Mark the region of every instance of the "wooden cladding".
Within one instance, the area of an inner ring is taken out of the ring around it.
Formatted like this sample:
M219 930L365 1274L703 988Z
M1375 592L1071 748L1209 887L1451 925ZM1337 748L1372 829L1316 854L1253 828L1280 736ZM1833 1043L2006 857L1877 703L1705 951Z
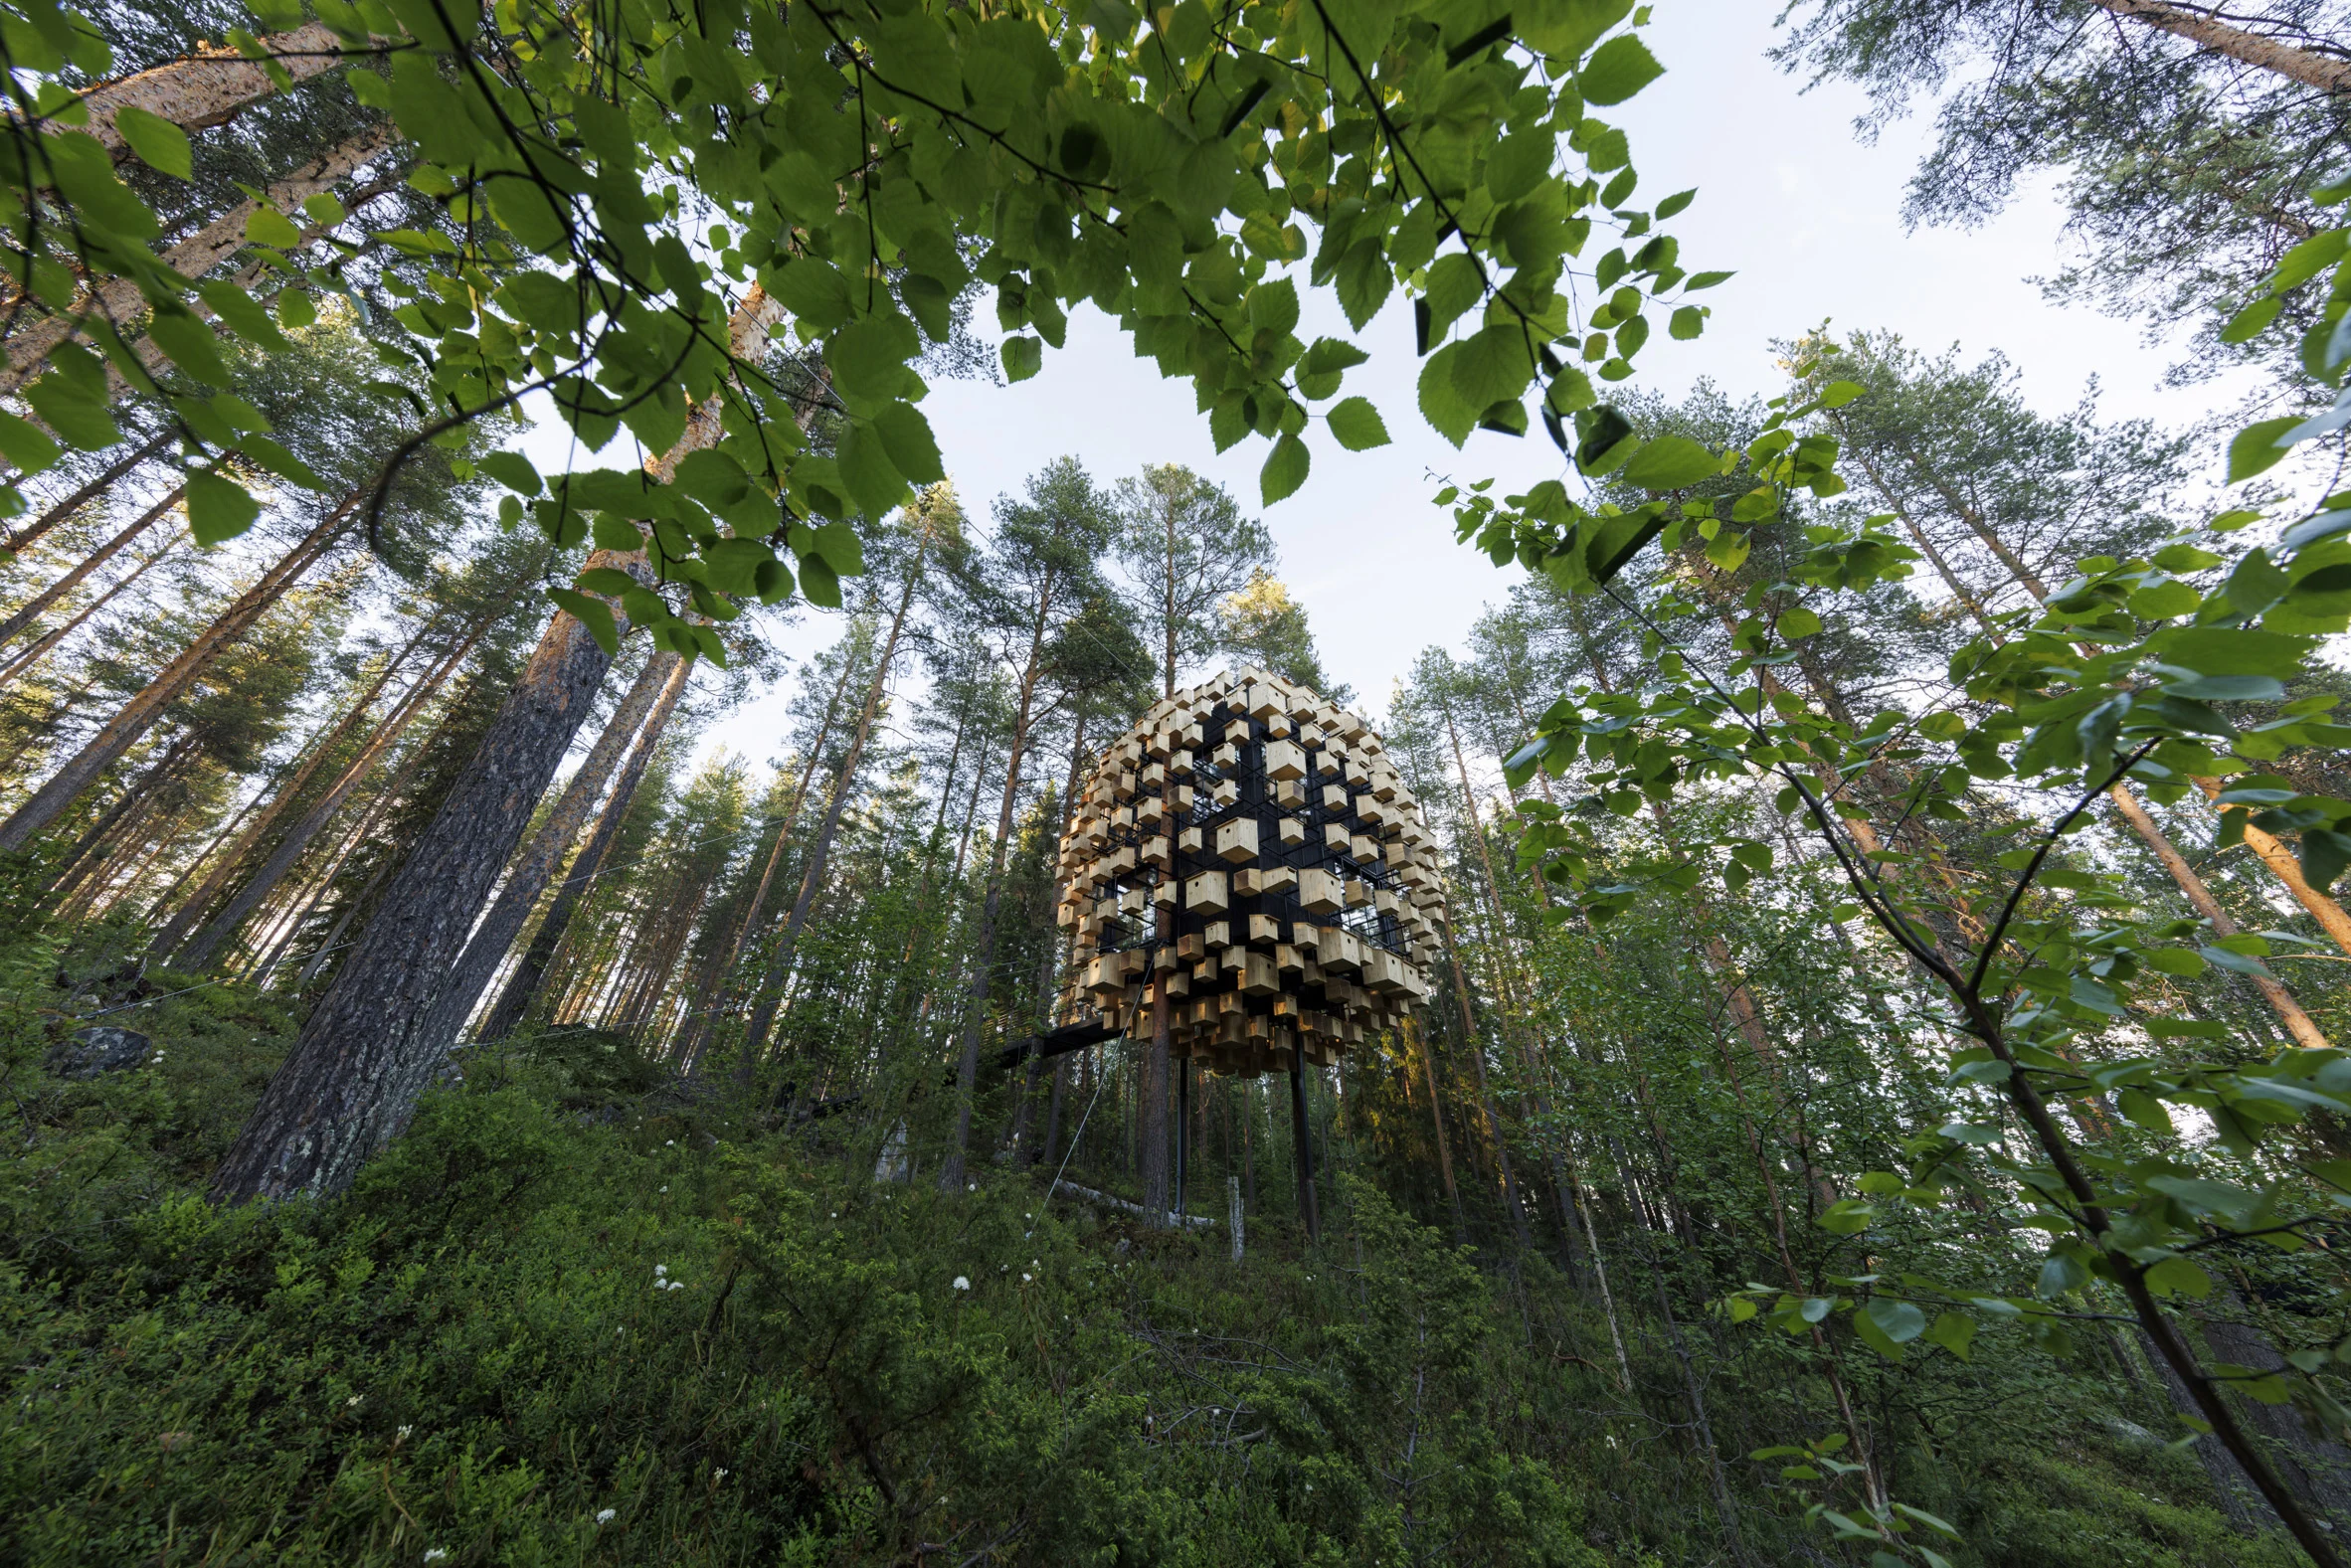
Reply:
M1430 871L1430 842L1417 805L1367 725L1306 688L1257 669L1219 676L1158 703L1099 760L1060 851L1066 897L1056 919L1074 943L1065 1006L1091 999L1116 1028L1148 1029L1156 987L1168 1000L1172 1049L1221 1072L1252 1075L1288 1065L1293 1053L1327 1066L1426 995L1442 903Z

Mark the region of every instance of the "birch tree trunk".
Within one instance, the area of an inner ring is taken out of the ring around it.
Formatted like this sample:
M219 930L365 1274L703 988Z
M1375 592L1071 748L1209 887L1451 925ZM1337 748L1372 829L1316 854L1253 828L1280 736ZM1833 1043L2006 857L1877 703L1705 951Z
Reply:
M5 364L0 366L0 394L16 393L42 368L52 350L80 336L83 321L95 318L112 323L126 339L139 336L136 324L147 315L147 300L133 279L111 275L78 300L69 312L15 324L5 338ZM372 159L401 144L397 130L387 123L372 126L316 157L266 190L271 205L282 211L297 211L304 200L333 188ZM160 255L161 263L190 281L198 280L249 244L245 228L264 203L250 199L238 203ZM112 383L117 397L124 388L117 376Z

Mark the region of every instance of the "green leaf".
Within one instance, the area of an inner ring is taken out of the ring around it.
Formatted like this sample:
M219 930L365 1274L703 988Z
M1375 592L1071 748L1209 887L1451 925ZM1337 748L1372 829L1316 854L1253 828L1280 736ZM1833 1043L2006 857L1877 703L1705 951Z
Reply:
M1453 370L1462 346L1457 342L1441 346L1424 361L1418 383L1419 407L1428 424L1456 447L1461 446L1483 411L1482 406L1472 406L1456 386Z
M841 597L837 576L821 558L812 554L801 557L800 574L802 592L811 603L826 609L840 609Z
M1294 493L1306 481L1312 457L1305 443L1294 435L1284 434L1278 438L1261 471L1261 497L1264 504L1271 505Z
M1608 40L1592 53L1576 77L1586 102L1605 107L1626 101L1663 74L1664 70L1640 39L1630 33Z
M186 500L191 538L201 547L209 547L244 534L259 516L260 504L246 489L215 472L206 470L190 474L187 481Z
M1364 397L1356 396L1343 400L1331 408L1326 419L1334 437L1348 450L1360 451L1388 444L1390 437L1375 407Z
M1016 383L1036 375L1041 370L1043 347L1041 340L1033 336L1021 334L1005 338L1000 347L1001 361L1008 381Z
M1703 444L1684 436L1668 435L1650 439L1631 455L1622 468L1624 481L1651 490L1680 489L1718 475L1721 459Z
M880 520L908 494L907 482L896 467L878 431L872 426L849 423L840 432L835 455L840 477L849 490L850 498L868 519Z
M1817 613L1801 607L1793 607L1780 613L1777 620L1777 630L1782 637L1791 641L1815 635L1822 629L1822 621Z
M305 462L276 440L262 434L248 434L239 440L239 448L267 470L314 492L323 492L329 488L328 482Z
M612 610L604 601L568 589L551 588L546 591L549 598L563 610L571 614L584 625L601 648L609 655L617 653L619 648L618 629Z
M16 415L0 412L0 454L24 474L38 473L53 465L62 452L58 443L28 421Z
M1931 1342L1949 1351L1963 1361L1970 1360L1970 1347L1978 1327L1973 1318L1964 1313L1947 1311L1939 1314L1927 1328L1925 1337Z
M102 398L92 395L75 381L55 370L34 382L26 393L26 400L50 430L67 444L85 450L101 450L114 444L123 437Z
M188 136L178 125L142 108L126 105L116 110L114 124L125 143L140 160L158 171L184 181L192 178L192 153Z
M1893 1343L1901 1344L1917 1337L1926 1330L1927 1320L1922 1310L1911 1303L1873 1297L1864 1307L1868 1315Z
M763 541L741 538L726 538L706 547L702 553L708 585L715 591L739 597L749 597L758 593L760 568L775 561L774 550Z
M257 208L248 218L245 229L245 237L249 242L270 246L282 251L298 247L302 240L301 231L283 215L267 206Z
M525 496L537 496L542 490L542 480L534 466L522 453L502 450L486 453L474 459L476 467L485 474L508 488Z
M148 336L180 369L198 381L217 387L228 387L233 379L220 350L217 329L184 307L174 304L157 308L148 322Z
M2159 1099L2142 1088L2130 1087L2121 1090L2117 1096L2118 1107L2127 1120L2148 1131L2168 1134L2175 1131L2167 1112Z
M1512 323L1496 323L1459 342L1453 368L1453 382L1463 401L1482 415L1496 404L1520 398L1532 379L1535 367L1528 354L1524 329Z
M2275 444L2277 438L2301 422L2293 416L2285 416L2257 423L2242 430L2231 441L2228 452L2227 482L2236 483L2264 471L2278 462L2287 454L2287 448Z
M1690 206L1698 192L1694 188L1676 193L1661 200L1657 205L1654 216L1661 223L1671 219Z
M908 481L917 484L935 483L945 477L942 457L928 420L912 405L898 401L884 406L876 413L872 423L893 465Z

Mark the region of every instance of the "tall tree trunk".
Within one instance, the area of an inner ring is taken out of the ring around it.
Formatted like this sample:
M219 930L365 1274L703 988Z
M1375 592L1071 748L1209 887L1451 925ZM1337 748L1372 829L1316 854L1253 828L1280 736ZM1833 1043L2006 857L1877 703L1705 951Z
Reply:
M69 312L15 325L5 336L5 363L0 365L0 395L16 393L40 371L57 346L82 336L83 322L102 319L126 339L136 337L149 305L137 282L125 276L104 278ZM308 162L267 190L271 205L280 212L298 211L303 200L331 189L372 158L402 143L396 128L380 122ZM161 255L160 261L183 278L197 280L249 244L246 226L264 204L251 199L240 202Z
M2293 898L2346 954L2351 956L2351 918L2333 898L2307 884L2290 852L2271 835L2248 824L2247 842ZM1904 457L2008 571L2013 581L2039 605L2048 600L2047 586L2006 543L1983 515L1954 490L1915 451L1902 447ZM2147 842L2189 901L2203 913L2217 906L2207 886L2137 801L2127 783L2120 783L2110 792L2131 829ZM2263 993L2299 1044L2316 1028L2286 991L2263 988ZM2106 8L2152 21L2154 12L2188 16L2174 7L2137 0L2097 0ZM2220 793L2219 781L2201 778L2195 781L2209 798ZM1970 605L1981 627L1997 642L1998 634L1980 609ZM2332 68L2351 84L2351 62L2335 62ZM1893 495L1874 469L1869 474L1884 494ZM2277 1007L2281 999L2293 1012Z
M749 1023L737 1074L738 1082L748 1082L756 1061L765 1051L797 942L825 871L829 853L881 702L907 614L921 581L929 540L924 538L911 565L884 643L876 659L853 735L829 792L826 808L805 866L802 884L763 976L760 995Z
M175 487L114 535L99 545L84 560L44 588L0 622L0 644L7 643L32 624L104 563L123 550L181 504L185 491L185 485Z
M236 47L201 44L188 55L128 76L104 81L81 92L89 121L83 128L106 147L118 163L131 155L115 118L124 107L137 108L191 131L223 125L254 104L282 90L272 68L283 71L287 87L344 67L343 44L322 22L312 21L285 32L260 38L260 58L249 59Z
M630 743L655 703L674 679L682 684L682 658L671 650L655 650L613 714L541 828L507 872L505 883L480 927L474 931L450 974L425 1031L443 1049L454 1043L565 855L573 848Z
M204 967L302 857L315 835L338 814L353 793L434 697L497 617L494 612L482 617L468 634L407 692L333 784L283 835L269 856L223 908L176 954L176 965L190 970Z
M41 637L7 666L0 668L0 687L5 687L36 665L94 614L135 583L172 551L173 543L169 541L150 553L129 572L96 595L75 615Z
M939 1178L942 1190L953 1192L964 1186L982 1037L984 1033L1002 893L1003 872L1015 821L1017 799L1048 630L1052 594L1048 587L1039 592L1027 658L1020 681L1015 720L1008 750L1005 779L967 990L968 1008L958 1072L958 1090L954 1139Z
M591 836L575 858L531 944L480 1028L477 1037L485 1041L503 1038L519 1025L527 1013L559 952L581 901L586 897L622 827L638 784L660 743L666 723L685 686L691 667L681 661L669 669Z
M315 775L357 729L396 672L435 627L429 622L388 658L376 677L327 731L313 742L288 775L271 790L268 803L252 816L242 835L220 856L206 880L187 896L149 944L149 958L158 962L167 960L174 950L223 893L283 812L297 799Z
M556 614L508 699L391 887L217 1173L211 1191L222 1201L341 1190L374 1149L398 1133L446 1056L423 1036L423 1025L490 891L591 706L612 659L569 611ZM730 321L731 350L737 360L756 360L781 307L755 286ZM685 434L649 470L665 483L685 453L713 445L720 434L721 399L716 395L690 412ZM642 550L592 554L592 564L621 567L642 562Z
M193 735L182 735L138 778L126 785L115 801L69 849L55 870L47 890L54 896L69 892L88 870L87 861L90 852L124 817L131 808L144 802L152 790L165 781L196 748L200 739Z
M1488 1086L1483 1047L1475 1025L1471 1001L1449 919L1440 926L1457 995L1464 1039L1464 1049L1473 1066L1478 1099L1491 1136L1504 1197L1520 1247L1528 1248L1532 1241L1507 1147L1503 1126Z
M2191 42L2200 49L2291 80L2330 95L2351 94L2351 64L2337 56L2296 48L2219 21L2219 9L2192 8L2159 0L2093 0L2105 10Z
M191 689L219 655L260 619L355 520L364 491L354 489L324 515L302 539L224 611L138 693L128 700L82 749L0 827L0 851L22 851L154 724L168 706Z
M0 541L0 551L17 556L96 497L105 493L138 466L162 453L171 446L177 432L167 428L48 507L29 524Z
M751 897L738 914L710 969L710 992L733 991L733 978L749 937L766 906L775 877L793 837L810 788L835 722L853 668L846 657L827 702L817 735L810 749ZM717 1005L699 1011L678 1050L685 1057L683 1070L690 1076L698 1071Z

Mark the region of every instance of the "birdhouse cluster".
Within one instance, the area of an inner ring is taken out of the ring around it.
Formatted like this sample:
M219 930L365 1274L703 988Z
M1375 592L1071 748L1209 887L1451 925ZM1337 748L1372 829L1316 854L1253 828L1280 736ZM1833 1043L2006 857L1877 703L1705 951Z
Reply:
M1253 1076L1303 1061L1327 1067L1425 996L1443 902L1432 846L1417 803L1367 726L1312 690L1256 669L1222 674L1156 704L1130 733L1101 756L1060 851L1065 896L1056 918L1073 943L1072 975L1062 995L1064 1016L1090 1003L1111 1027L1147 1036L1165 1000L1172 1051L1220 1073Z

